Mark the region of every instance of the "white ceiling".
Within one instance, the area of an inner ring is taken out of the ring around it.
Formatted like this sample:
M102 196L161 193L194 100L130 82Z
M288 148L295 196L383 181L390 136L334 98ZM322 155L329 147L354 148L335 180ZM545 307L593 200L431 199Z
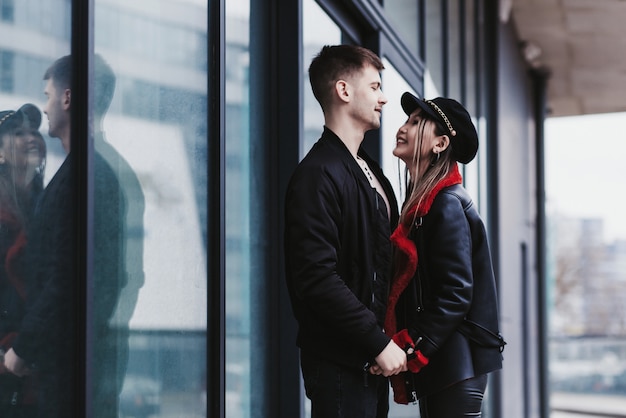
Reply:
M550 71L551 75L548 81L548 108L551 116L566 116L626 111L626 0L501 0L501 13L512 19L520 39L540 48L541 54L536 65L544 66Z

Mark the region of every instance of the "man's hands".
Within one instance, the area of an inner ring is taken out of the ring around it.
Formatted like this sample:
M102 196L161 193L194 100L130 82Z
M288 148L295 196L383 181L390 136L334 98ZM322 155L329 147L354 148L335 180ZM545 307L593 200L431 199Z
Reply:
M403 329L395 334L392 339L397 345L403 348L407 355L407 369L413 373L418 373L424 366L428 365L429 361L420 350L416 350L416 345L409 334L407 329ZM417 343L421 341L422 337L419 337Z
M379 375L381 374L386 377L393 375L399 374L400 372L407 371L407 355L392 339L383 350L375 359L376 364L372 365L369 370L371 374Z
M26 366L26 362L15 353L13 349L11 349L4 355L4 367L10 372L16 375L21 377L30 374L30 369Z

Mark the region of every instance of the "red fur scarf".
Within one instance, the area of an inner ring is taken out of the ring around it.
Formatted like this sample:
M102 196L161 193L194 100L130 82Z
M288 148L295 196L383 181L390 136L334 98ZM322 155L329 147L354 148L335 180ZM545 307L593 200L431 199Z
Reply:
M391 241L397 250L395 273L391 281L384 326L385 332L388 336L393 336L398 332L395 309L399 298L414 276L418 263L418 256L415 244L409 237L414 217L424 217L429 211L437 195L443 188L462 183L462 178L456 163L448 175L438 182L419 207L415 206L409 209L406 218L410 222L400 223L391 236ZM394 392L394 400L398 403L408 403L408 398L405 391L404 380L401 375L391 376L391 382Z

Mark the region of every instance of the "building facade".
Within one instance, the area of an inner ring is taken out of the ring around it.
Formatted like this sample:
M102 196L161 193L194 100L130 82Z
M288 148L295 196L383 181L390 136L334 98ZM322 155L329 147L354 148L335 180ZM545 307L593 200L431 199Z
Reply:
M492 375L484 413L490 417L545 417L545 339L543 302L542 145L544 74L529 69L519 50L519 41L513 21L499 13L499 2L487 0L301 0L286 2L275 0L0 0L0 109L16 109L28 101L44 109L43 72L58 56L73 55L72 138L91 138L72 142L72 151L85 163L76 165L79 242L75 260L81 267L79 339L84 366L75 371L81 400L76 409L94 417L92 396L100 383L89 372L98 366L93 351L99 343L90 331L103 303L92 260L106 245L95 235L93 182L99 174L92 164L100 145L94 139L94 109L104 93L97 88L95 54L105 59L116 76L115 95L102 123L106 141L128 164L118 177L121 188L137 190L126 195L124 242L127 250L115 263L125 266L129 280L119 293L108 324L129 332L114 350L128 344L128 357L119 377L119 416L198 417L307 417L307 404L302 390L295 337L296 328L284 283L282 244L283 196L290 174L321 133L324 119L308 85L307 70L310 60L324 44L355 43L379 53L385 64L382 90L390 101L384 108L381 130L369 134L363 144L380 163L395 186L400 202L403 196L402 169L391 155L398 125L405 119L398 100L405 90L424 97L448 96L464 103L475 121L481 143L477 159L463 167L464 180L488 226L499 290L503 334L507 342L503 370ZM41 128L47 144L46 183L66 157L57 139L47 135L46 117ZM392 406L390 417L417 414L415 407Z

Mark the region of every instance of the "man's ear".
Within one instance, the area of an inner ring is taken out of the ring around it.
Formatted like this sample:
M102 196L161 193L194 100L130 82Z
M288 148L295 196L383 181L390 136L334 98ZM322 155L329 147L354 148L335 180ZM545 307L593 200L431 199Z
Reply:
M71 106L71 89L65 89L63 93L62 103L65 110L69 110Z
M3 151L0 151L0 164L4 164L6 163L6 159L5 155Z
M343 80L338 80L335 85L335 92L340 101L349 102L351 99L351 95L350 86L347 81Z

